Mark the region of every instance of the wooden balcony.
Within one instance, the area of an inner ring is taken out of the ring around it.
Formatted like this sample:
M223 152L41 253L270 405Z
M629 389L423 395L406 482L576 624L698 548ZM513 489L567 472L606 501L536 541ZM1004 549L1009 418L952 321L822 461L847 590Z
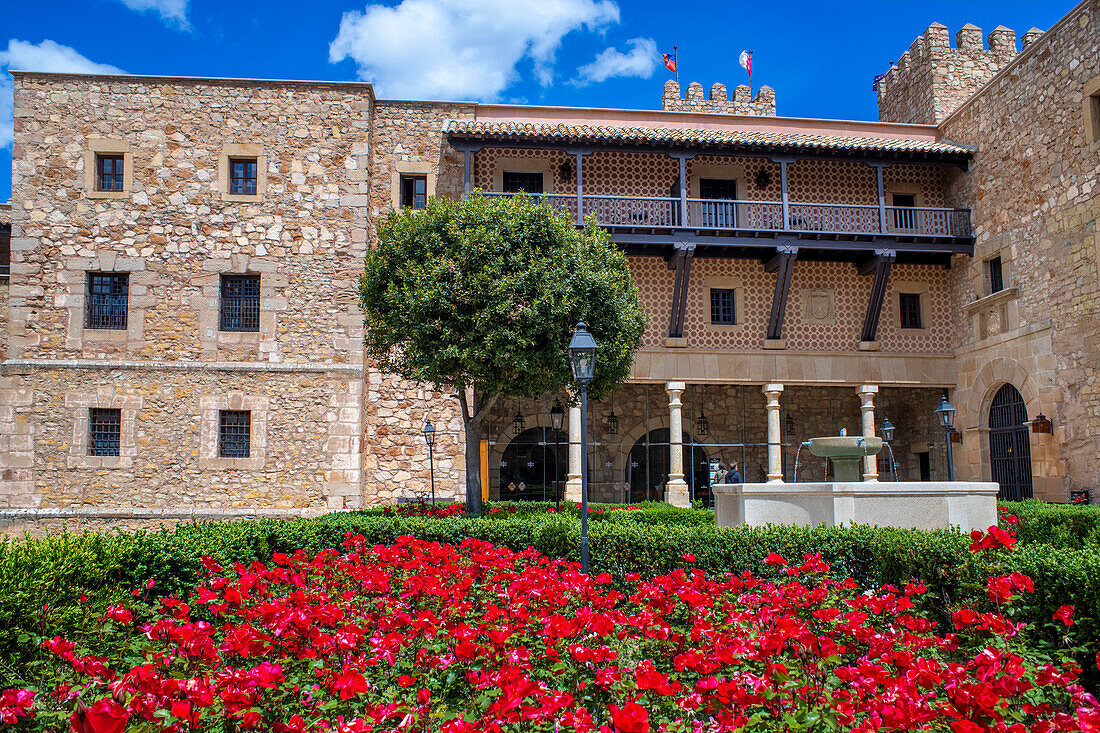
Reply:
M676 231L711 237L764 238L786 236L802 240L881 241L920 243L969 243L972 239L969 209L804 203L773 201L751 201L599 196L547 195L537 197L580 222L590 216L611 231L623 234L658 235ZM514 194L493 192L486 196L509 196ZM577 216L579 201L582 215Z

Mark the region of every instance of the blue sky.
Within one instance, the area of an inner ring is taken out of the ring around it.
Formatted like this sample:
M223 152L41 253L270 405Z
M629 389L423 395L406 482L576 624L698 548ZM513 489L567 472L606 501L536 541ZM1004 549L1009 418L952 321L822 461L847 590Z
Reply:
M1001 23L1021 34L1035 25L1045 30L1073 7L1072 0L914 0L831 2L808 0L696 3L643 0L407 0L378 3L344 0L237 2L230 0L41 0L37 2L5 2L0 19L0 67L66 71L122 71L138 74L304 79L365 80L374 82L381 98L469 99L574 106L657 108L667 73L658 56L679 46L681 81L725 82L730 88L747 80L736 59L743 48L754 51L754 84L775 87L780 116L877 119L871 78L886 69L932 21L942 22L953 33L968 21L988 32ZM11 83L6 71L0 79L0 201L10 197Z

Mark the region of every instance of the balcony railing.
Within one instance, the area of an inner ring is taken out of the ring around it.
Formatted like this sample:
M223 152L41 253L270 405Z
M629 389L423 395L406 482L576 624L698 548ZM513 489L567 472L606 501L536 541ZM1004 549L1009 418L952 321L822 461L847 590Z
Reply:
M821 236L877 235L961 239L971 237L970 211L966 209L915 207L886 207L882 210L876 205L788 203L785 222L783 202L695 199L687 198L685 216L681 199L585 195L581 200L582 216L594 215L598 223L606 227L649 229L696 229L730 233L744 232L749 233L773 232ZM540 199L576 218L578 199L576 195L540 195ZM507 196L514 194L493 192L484 195Z

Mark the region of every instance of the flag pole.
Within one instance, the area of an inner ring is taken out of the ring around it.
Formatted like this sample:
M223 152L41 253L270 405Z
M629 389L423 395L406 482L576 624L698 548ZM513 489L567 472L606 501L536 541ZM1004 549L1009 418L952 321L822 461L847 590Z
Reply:
M674 64L676 68L675 74L676 78L677 85L679 85L679 78L678 67L679 69L678 60L678 47L674 44Z
M749 67L748 71L749 81L749 96L750 102L753 98L752 91L753 87L752 80L752 59L753 51L749 51Z

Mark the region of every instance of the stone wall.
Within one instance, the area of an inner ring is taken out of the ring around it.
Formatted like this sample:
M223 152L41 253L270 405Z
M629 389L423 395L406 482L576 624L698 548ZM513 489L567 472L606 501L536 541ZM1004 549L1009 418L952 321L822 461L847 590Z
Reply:
M933 22L913 43L877 85L879 120L885 122L936 124L948 116L1015 57L1017 51L1015 32L1000 25L988 34L988 48L983 47L981 28L968 24L955 33L956 45L951 48L948 27ZM1039 33L1035 28L1025 34L1025 44L1030 44Z
M716 83L711 86L709 93L705 98L703 87L699 82L691 82L686 91L686 97L682 97L680 85L676 80L667 80L662 95L662 111L698 112L733 115L768 116L776 116L776 103L774 90L769 86L760 86L755 96L751 96L751 89L746 85L740 85L735 88L732 99L728 96L726 84Z
M464 435L459 403L455 396L381 372L371 363L367 365L365 410L363 419L364 439L369 448L364 458L364 492L370 503L387 503L395 499L427 496L430 486L429 455L421 429L429 418L438 432L434 454L436 497L459 497L465 495ZM399 176L403 173L427 176L427 194L458 199L464 192L463 159L443 138L442 127L447 119L473 116L473 105L423 102L381 102L375 107L372 125L372 150L368 207L372 223L395 209Z
M52 506L99 505L360 506L361 490L363 370L362 323L355 290L368 237L367 183L372 95L369 85L17 74L13 158L13 242L7 360L0 386L0 424L11 437L0 460L5 469L0 488L8 503ZM209 417L223 402L266 414L265 453L234 469L202 455L210 446ZM129 454L99 466L72 452L86 425L86 409L100 399L124 410L123 433L135 436ZM84 329L87 271L129 272L127 331ZM261 276L259 332L222 333L218 325L219 278L222 273L253 273ZM126 172L122 192L98 192L92 184L96 152L123 154ZM233 195L226 185L228 157L250 155L260 163L255 196Z
M1037 38L976 96L940 123L941 136L979 147L968 173L955 175L948 188L949 205L971 206L976 239L975 258L956 257L953 275L959 382L957 423L964 428L965 439L960 476L989 479L989 405L999 386L1011 382L1023 395L1030 419L1041 412L1054 420L1054 435L1030 435L1036 497L1064 501L1070 489L1100 487L1100 465L1096 460L1100 434L1100 232L1097 225L1100 214L1100 141L1088 139L1084 111L1088 94L1100 91L1100 0L1086 0L1041 37ZM986 277L986 260L1001 257L1006 291L991 295Z

